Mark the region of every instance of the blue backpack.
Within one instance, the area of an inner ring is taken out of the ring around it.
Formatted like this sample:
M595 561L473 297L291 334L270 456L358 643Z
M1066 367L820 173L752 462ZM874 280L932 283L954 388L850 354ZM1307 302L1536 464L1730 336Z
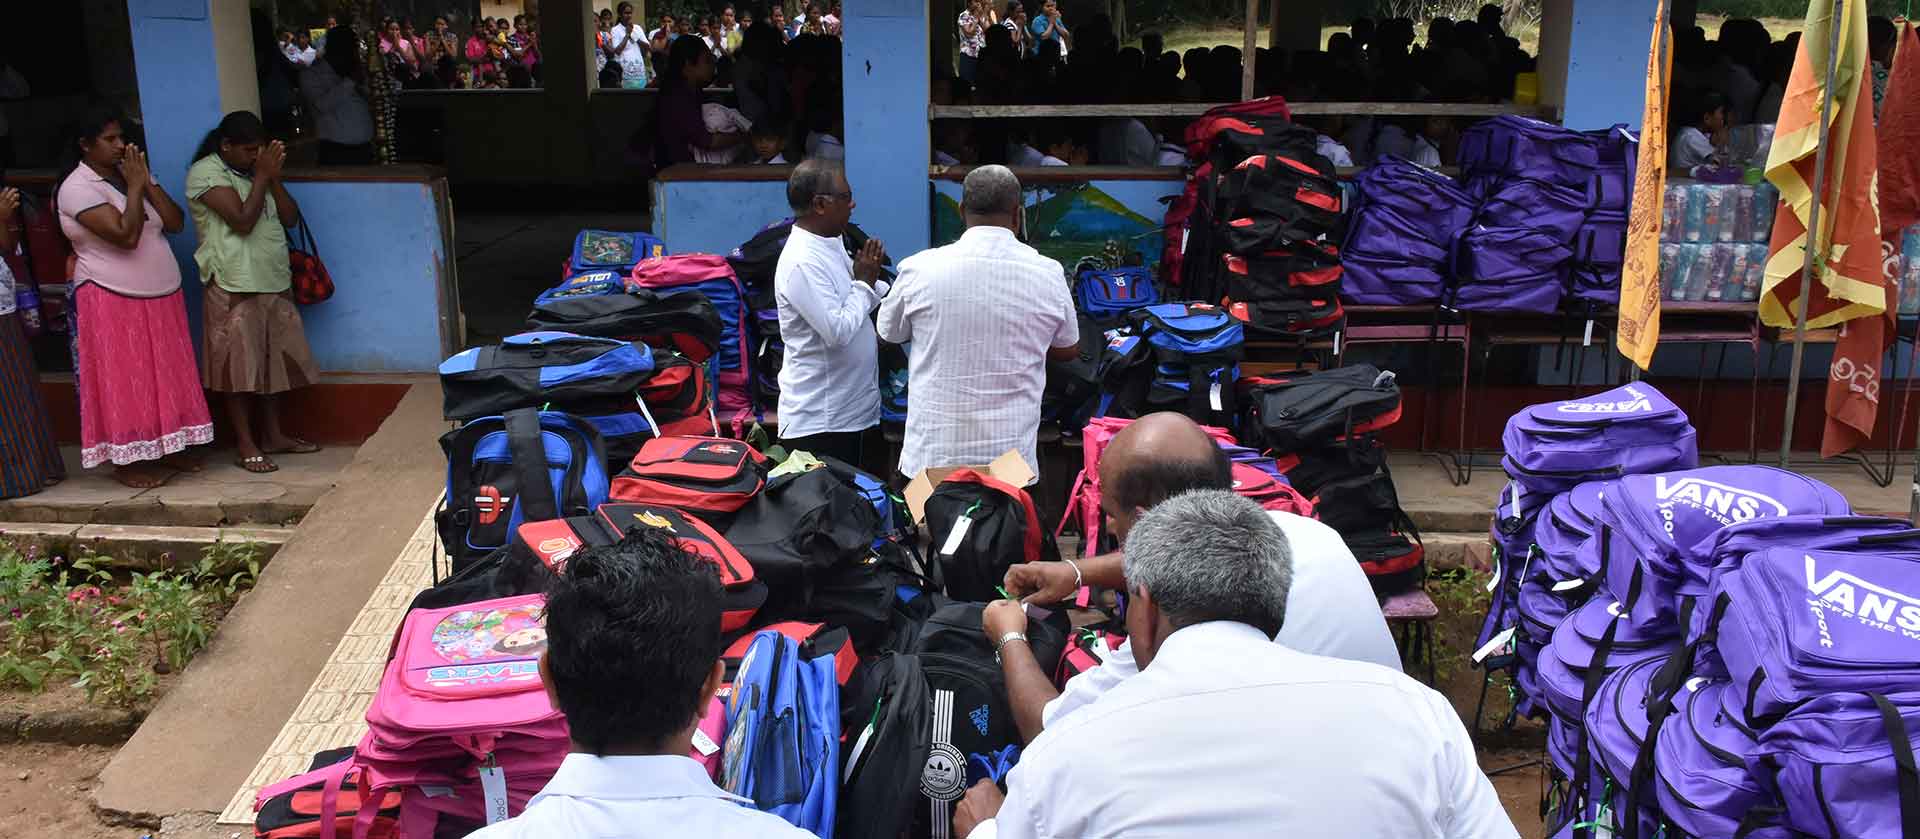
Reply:
M1148 269L1143 267L1125 267L1105 269L1083 266L1075 278L1075 295L1084 314L1102 324L1115 324L1129 312L1158 303L1158 295Z
M587 229L578 233L564 272L570 277L588 272L611 271L624 275L629 272L641 261L666 255L664 242L651 234L643 232L624 232Z
M720 782L727 791L752 800L756 807L826 839L831 839L839 780L839 695L833 654L804 660L799 642L777 631L764 629L755 635L741 661L726 707L727 728Z
M605 403L610 400L629 403L635 393L653 377L655 359L650 351L626 341L542 330L509 336L496 345L471 348L446 359L439 367L443 396L443 412L449 419L468 420L521 408L557 403L567 408Z
M1204 303L1170 303L1146 307L1130 316L1151 348L1155 367L1145 399L1149 409L1184 412L1198 423L1230 428L1235 416L1234 384L1238 377L1238 362L1243 356L1244 330L1241 322L1218 307Z
M442 436L439 442L448 459L445 507L436 516L437 531L457 573L470 563L508 545L522 523L588 515L607 501L610 485L602 437L592 424L569 414L524 408L476 419Z

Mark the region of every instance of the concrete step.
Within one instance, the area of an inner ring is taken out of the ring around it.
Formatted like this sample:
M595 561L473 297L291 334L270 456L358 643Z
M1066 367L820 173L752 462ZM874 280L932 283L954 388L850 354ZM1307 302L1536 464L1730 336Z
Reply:
M34 549L45 555L72 557L85 550L107 560L103 567L118 571L149 571L188 566L198 562L206 550L217 543L255 545L257 562L263 567L293 534L294 528L242 526L238 527L199 527L97 524L65 524L0 521L0 537L23 549ZM239 570L237 558L229 553L227 563L215 569L216 574Z

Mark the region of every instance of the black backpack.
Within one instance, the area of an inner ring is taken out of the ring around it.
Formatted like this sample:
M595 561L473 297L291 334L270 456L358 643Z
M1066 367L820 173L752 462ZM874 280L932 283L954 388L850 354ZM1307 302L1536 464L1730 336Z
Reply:
M1343 367L1267 380L1251 389L1246 399L1246 413L1240 429L1251 445L1281 453L1293 452L1326 445L1353 435L1376 432L1397 422L1401 413L1401 396L1393 373L1367 364L1355 364Z
M983 601L998 598L998 588L1012 564L1058 558L1051 532L1042 526L1030 495L1024 490L972 469L960 469L947 476L926 500L924 509L931 546L947 596L957 600Z
M925 804L917 808L914 836L936 835L934 826L950 824L954 804L976 780L988 779L1004 785L1005 774L1017 761L1024 743L1010 709L1002 670L994 655L993 642L985 637L982 620L984 604L947 602L935 608L922 626L915 645L931 699L931 726L928 753L918 777ZM1044 671L1052 669L1065 651L1068 623L1065 613L1031 609L1028 627L1029 646Z
M838 798L835 835L844 839L896 839L909 827L924 798L915 789L924 772L931 740L932 719L928 684L918 655L888 654L862 662L841 692L842 772L845 779Z
M1366 574L1377 595L1385 596L1414 587L1425 577L1424 550L1418 529L1400 505L1390 473L1382 468L1367 474L1342 477L1320 486L1311 496L1321 521L1339 533Z
M1353 437L1343 442L1277 455L1275 459L1278 467L1291 486L1303 495L1311 497L1322 487L1340 479L1370 476L1385 465L1385 448L1371 435Z
M623 294L589 295L558 298L537 302L526 323L528 331L556 331L628 341L640 341L653 346L676 351L695 361L703 361L717 351L723 330L721 319L711 302L703 295L661 294L645 289L635 289Z
M726 537L754 567L756 575L767 582L773 592L763 612L773 619L805 619L819 576L831 569L867 560L882 525L872 504L826 468L781 476L769 482L761 492L741 508L725 531Z
M468 420L518 409L557 404L564 406L593 403L611 398L630 398L654 373L653 354L624 340L553 332L534 332L506 337L499 344L472 348L450 357L440 365L444 415L451 420Z

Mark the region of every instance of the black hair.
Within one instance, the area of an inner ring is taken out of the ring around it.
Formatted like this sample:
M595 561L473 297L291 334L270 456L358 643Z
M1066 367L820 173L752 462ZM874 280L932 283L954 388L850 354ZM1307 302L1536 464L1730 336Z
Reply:
M227 113L212 131L207 133L194 154L193 160L197 161L218 151L223 141L237 145L266 142L267 134L261 119L251 112L242 110Z
M1211 446L1209 455L1201 459L1173 455L1163 452L1139 452L1130 468L1121 470L1103 491L1112 495L1115 503L1122 509L1150 509L1168 498L1189 491L1201 489L1232 489L1231 459L1217 446Z
M548 586L546 613L548 670L560 710L565 715L573 742L601 757L620 745L656 749L696 719L703 686L721 652L721 586L715 565L680 547L664 530L640 526L614 546L591 548L573 557Z
M698 63L703 55L711 58L711 53L703 42L696 38L687 38L683 37L673 41L669 48L667 66L661 76L663 90L670 84L684 81L686 68Z
M342 78L351 78L359 60L357 35L350 26L342 25L330 29L326 34L326 47L321 58Z
M625 14L633 10L633 4L630 2L620 2L616 7L616 14Z
M89 105L70 125L66 138L64 155L69 158L70 165L64 168L69 172L81 165L83 156L81 146L94 141L111 125L119 124L125 132L128 127L124 112L117 106L108 102L96 102Z

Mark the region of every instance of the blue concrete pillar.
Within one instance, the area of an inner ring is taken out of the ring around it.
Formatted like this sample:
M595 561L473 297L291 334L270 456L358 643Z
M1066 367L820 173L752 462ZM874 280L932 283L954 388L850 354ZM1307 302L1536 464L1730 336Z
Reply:
M129 0L128 6L142 117L150 166L157 181L185 209L185 174L198 143L228 111L260 109L247 0ZM191 255L198 242L190 221L183 233L169 238L181 266L189 316L197 331L200 318L198 274Z
M1581 130L1603 128L1620 123L1638 126L1643 114L1646 59L1639 51L1649 43L1655 14L1655 0L1549 0L1544 5L1540 58L1544 102L1562 107L1562 125Z
M931 206L928 173L930 137L927 115L930 73L928 4L911 0L861 0L844 6L843 89L847 174L858 204L853 218L869 233L883 240L895 260L929 247Z

